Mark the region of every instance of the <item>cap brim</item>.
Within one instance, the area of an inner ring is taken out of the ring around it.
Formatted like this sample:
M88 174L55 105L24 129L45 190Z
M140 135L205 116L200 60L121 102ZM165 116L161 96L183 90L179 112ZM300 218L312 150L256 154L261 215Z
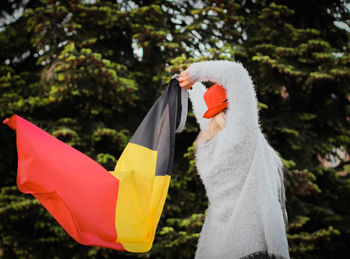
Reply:
M222 103L207 110L203 116L203 118L209 119L210 118L214 116L218 113L224 109L228 107L228 102L223 102L225 103Z

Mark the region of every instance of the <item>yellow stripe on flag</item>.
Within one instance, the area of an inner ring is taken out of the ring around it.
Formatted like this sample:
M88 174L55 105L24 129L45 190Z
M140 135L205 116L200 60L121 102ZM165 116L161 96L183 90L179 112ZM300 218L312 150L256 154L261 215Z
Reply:
M152 150L142 146L132 143L128 143L116 165L115 169L111 174L115 176L119 181L118 199L117 200L115 225L117 233L117 242L122 243L125 249L131 252L146 252L151 249L153 242L156 229L165 201L171 177L169 175L161 176L155 176L157 157L157 151Z

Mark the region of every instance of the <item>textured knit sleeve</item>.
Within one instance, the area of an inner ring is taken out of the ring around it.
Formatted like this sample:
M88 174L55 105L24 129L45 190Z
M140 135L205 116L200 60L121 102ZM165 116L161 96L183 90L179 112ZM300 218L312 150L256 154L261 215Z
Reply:
M236 136L241 136L245 134L247 130L255 129L259 127L258 120L258 114L257 101L252 81L246 69L239 63L228 61L205 61L191 64L189 68L189 73L194 81L209 81L217 83L223 86L226 90L228 100L229 104L226 116L226 125L224 130L229 134L233 134Z
M196 82L192 88L192 90L188 90L189 96L191 101L194 114L199 125L201 130L204 130L210 120L203 118L203 116L207 109L206 103L205 102L203 96L207 89L206 88L202 83L198 82Z

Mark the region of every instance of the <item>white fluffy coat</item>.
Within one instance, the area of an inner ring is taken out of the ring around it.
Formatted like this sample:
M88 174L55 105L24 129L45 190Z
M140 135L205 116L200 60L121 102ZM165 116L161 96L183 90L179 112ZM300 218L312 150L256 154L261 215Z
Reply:
M285 207L283 175L282 170L282 164L272 147L268 144L259 127L257 101L252 81L245 68L239 63L227 61L206 61L192 64L189 68L189 72L193 80L197 82L189 92L194 112L201 129L205 128L209 120L202 118L207 108L203 98L206 89L200 81L209 81L218 83L226 89L229 104L226 116L226 127L207 143L198 146L196 154L196 165L206 190L209 202L207 213L197 246L196 258L200 259L211 258L239 258L252 257L261 251L276 258L289 258L288 245L285 228L287 217Z

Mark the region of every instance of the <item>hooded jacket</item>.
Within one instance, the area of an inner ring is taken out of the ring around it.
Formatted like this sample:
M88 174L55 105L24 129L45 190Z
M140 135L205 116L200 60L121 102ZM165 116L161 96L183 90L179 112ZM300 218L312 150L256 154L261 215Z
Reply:
M203 98L206 88L200 81L210 81L220 84L225 88L229 104L226 116L226 126L215 137L204 144L198 146L196 154L196 166L205 187L209 202L207 213L197 246L196 258L289 258L288 245L285 228L287 221L282 165L281 161L262 133L259 127L257 101L252 81L246 69L239 63L227 61L206 61L192 64L189 68L189 72L193 80L197 82L189 92L194 112L201 129L205 128L209 120L202 118L207 108Z

